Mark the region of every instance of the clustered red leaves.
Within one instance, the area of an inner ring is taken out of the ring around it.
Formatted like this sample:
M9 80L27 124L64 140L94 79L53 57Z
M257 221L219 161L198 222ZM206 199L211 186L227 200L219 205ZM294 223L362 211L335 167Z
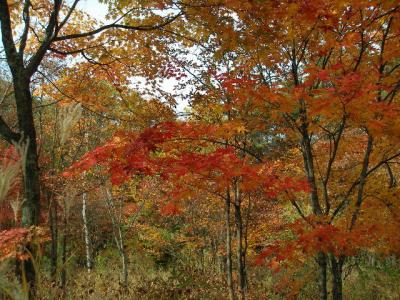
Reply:
M345 162L355 166L360 164L359 157L365 150L365 144L360 143L361 151L348 151L355 143L352 133L360 139L366 138L366 132L376 139L398 137L399 105L393 100L398 90L398 41L398 7L391 2L357 1L298 0L294 1L222 1L221 5L233 10L245 25L236 39L233 27L223 28L222 39L220 49L234 51L238 49L245 50L246 56L241 58L240 51L232 74L208 74L222 83L221 89L209 91L211 96L217 96L222 109L233 113L237 120L214 125L178 122L163 123L139 133L117 136L114 141L87 154L80 163L73 165L64 175L76 175L97 165L102 165L111 176L112 184L119 185L135 175L156 175L169 182L174 182L175 191L165 198L167 204L161 209L165 215L179 214L179 204L177 200L191 192L184 187L185 183L197 184L198 189L205 187L220 192L232 183L232 179L238 178L241 191L248 192L261 190L270 198L275 198L283 191L288 193L311 192L309 182L292 177L280 176L265 162L257 164L237 154L237 149L215 143L230 138L238 132L256 132L258 128L265 129L266 116L272 120L271 125L277 128L273 134L282 134L294 145L300 144L298 137L306 135L317 142L311 145L316 152L311 161L323 169L324 151L329 152L329 159L333 159L334 174L330 179L326 194L335 206L345 184L335 178L342 175L345 182L347 173L339 165ZM372 223L348 228L322 220L310 220L297 222L289 228L296 238L269 247L259 256L259 263L266 257L274 256L269 265L276 270L283 261L311 256L318 252L348 256L355 255L363 246L371 250L372 240L376 243L380 238L368 239L379 231ZM261 71L259 76L253 74L259 66L266 68L274 77L267 85ZM164 76L179 78L180 74L173 65L168 65ZM331 156L334 141L338 146L342 128L345 141L340 143L339 154ZM314 191L318 196L320 179L327 185L329 180L317 175ZM379 150L379 144L374 142L374 157ZM298 128L295 141L290 128ZM327 216L331 206L326 204ZM228 95L229 101L220 101ZM348 215L344 214L339 217L344 220ZM259 115L262 122L255 123ZM257 49L250 47L257 42ZM242 115L242 110L250 113ZM260 31L269 33L260 35ZM299 173L294 171L287 174Z
M0 231L0 261L9 258L14 257L20 260L25 260L29 258L29 253L25 252L25 247L28 243L35 242L42 243L48 240L49 238L47 231L43 228L33 226L29 228L13 228L6 230Z
M135 203L130 202L130 203L125 204L123 208L123 213L125 217L130 217L136 214L139 210L139 208L137 204Z
M373 243L372 235L376 232L374 225L356 228L353 230L344 229L333 224L320 223L309 219L310 223L305 226L303 221L298 220L290 225L289 227L294 235L294 238L290 240L281 240L265 248L256 258L255 264L260 265L266 262L269 267L275 271L279 271L283 267L289 262L297 260L301 257L308 256L313 256L321 252L327 254L332 254L337 257L344 256L354 256L363 248L371 246Z
M20 158L18 153L13 145L12 145L8 147L7 147L5 151L3 152L2 157L2 167L5 168L11 164L14 164L19 162Z
M327 120L339 120L343 107L347 112L347 119L357 126L365 126L381 134L385 132L392 132L393 120L399 118L400 114L397 104L382 101L377 95L383 92L388 94L393 93L393 84L377 83L379 75L376 70L360 71L348 71L346 66L338 61L322 69L314 65L308 65L305 69L304 81L292 87L279 85L268 87L264 85L257 84L258 77L254 75L250 76L225 73L216 77L222 81L222 85L232 99L227 110L234 106L238 107L251 104L254 110L262 110L269 109L268 113L275 113L281 117L284 112L290 113L296 110L300 98L307 103L309 115L323 117ZM274 110L270 112L270 105Z
M182 122L166 122L145 130L141 133L119 133L109 142L103 146L99 147L88 153L80 160L63 173L63 177L73 177L98 165L106 167L106 173L110 174L112 184L120 185L130 179L135 175L143 175L150 176L157 175L166 180L179 182L186 174L214 183L215 190L222 191L228 187L234 178L240 178L242 191L261 190L270 198L276 198L283 190L292 192L309 191L309 186L306 181L285 177L278 177L271 166L266 163L256 164L246 157L239 157L234 147L230 146L218 145L218 137L227 133L217 126L193 124ZM201 151L192 147L196 142L203 146Z
M175 201L171 200L172 201L169 201L164 205L161 207L160 212L162 215L167 216L172 216L179 215L181 212L181 208L179 204Z
M2 231L0 234L0 257L2 260L11 257L16 256L18 247L20 245L26 240L29 234L29 229L25 228L13 228L11 229Z

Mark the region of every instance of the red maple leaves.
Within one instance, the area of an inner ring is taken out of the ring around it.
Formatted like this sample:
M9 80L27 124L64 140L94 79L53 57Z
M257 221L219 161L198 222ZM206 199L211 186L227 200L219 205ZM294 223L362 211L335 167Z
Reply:
M24 260L28 258L30 254L24 251L24 246L29 243L33 241L41 243L48 240L48 234L46 230L40 227L22 228L11 228L13 229L4 230L0 232L0 261L12 257L16 257L17 259Z
M102 172L110 175L111 182L115 185L120 185L136 175L147 176L158 176L172 183L175 188L175 195L177 189L185 189L183 180L190 178L191 184L200 186L207 183L207 188L220 192L226 189L235 178L239 179L240 188L245 192L256 191L263 191L268 198L276 198L282 191L291 192L309 191L309 185L305 181L287 177L279 177L274 170L267 162L257 163L246 157L238 156L238 150L233 146L224 144L220 138L224 133L217 126L193 124L182 122L167 122L145 130L140 133L119 133L109 142L103 146L97 148L83 156L81 160L73 165L62 174L66 177L75 176L92 168L97 165L103 167ZM175 211L170 204L166 204L167 211Z

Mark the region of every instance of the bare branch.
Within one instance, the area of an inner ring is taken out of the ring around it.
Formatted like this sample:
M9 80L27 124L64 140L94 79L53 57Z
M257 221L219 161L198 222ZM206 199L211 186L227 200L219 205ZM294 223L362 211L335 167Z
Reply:
M2 40L7 60L8 66L9 64L11 70L15 75L18 71L21 66L15 44L12 31L11 25L10 14L8 6L7 0L0 0L0 18L1 28Z
M8 143L17 142L21 139L21 135L20 134L13 131L3 119L0 115L0 134Z
M151 25L144 25L134 26L119 24L116 23L117 21L113 23L106 25L100 27L94 30L87 32L67 35L56 37L52 40L55 41L61 41L75 39L85 37L92 36L112 28L140 31L150 31L160 29L167 25L171 23L178 18L184 14L182 12L168 19L164 22L159 24Z
M360 179L358 178L350 187L340 204L339 204L333 213L331 219L330 217L330 222L332 222L335 218L349 203L349 199L350 195L354 189L360 183ZM373 167L368 171L367 170L366 176L368 176L385 164L396 158L400 157L400 152L398 152L393 155L381 161Z
M23 61L23 56L26 45L27 40L30 26L30 16L29 12L30 6L30 0L25 0L23 10L23 17L25 24L23 33L21 37L21 40L19 48L19 52L20 60Z
M61 6L62 0L55 0L52 12L50 16L49 21L45 33L45 37L39 48L35 54L31 58L26 68L29 79L37 69L50 46L56 34L57 22L58 17Z
M60 30L67 22L75 9L77 5L80 0L75 0L64 19L63 19L57 28L57 30Z

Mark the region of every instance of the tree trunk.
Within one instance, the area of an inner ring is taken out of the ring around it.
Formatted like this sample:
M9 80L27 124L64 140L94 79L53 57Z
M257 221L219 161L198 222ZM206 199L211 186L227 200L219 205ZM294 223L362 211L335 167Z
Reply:
M28 144L24 178L24 198L25 200L22 206L22 225L27 227L39 224L40 208L40 186L38 160L37 149L36 133L33 116L32 98L29 85L29 81L25 82L14 79L15 96L17 108L17 113L18 123L23 143Z
M87 194L83 192L82 199L82 212L83 226L85 243L86 253L86 264L87 270L90 274L90 272L92 268L92 257L90 233L89 232L87 216L87 200L86 202Z
M121 259L122 269L122 278L121 283L122 281L122 287L127 290L128 284L128 262L124 244L124 238L120 222L119 224L115 224L118 226L117 227L118 236L116 236L117 248L118 248Z
M51 239L51 251L50 258L51 262L50 271L52 281L55 282L56 280L57 269L58 253L58 215L57 202L55 201L53 196L52 195L50 199L49 216L50 227Z
M122 221L122 209L123 203L120 203L118 211L115 205L112 195L111 191L106 187L106 202L109 214L112 224L114 238L121 260L122 275L121 284L124 289L127 289L128 281L128 260L125 249L124 242L124 236L121 223Z
M124 289L127 289L128 285L128 264L127 257L124 245L123 244L123 240L120 240L121 246L120 252L122 265L122 285Z
M39 173L37 149L36 132L34 124L32 102L32 98L29 85L29 80L22 80L14 78L14 87L17 110L18 125L21 133L21 143L27 144L27 151L23 178L24 194L24 199L21 211L21 224L25 227L35 226L39 224L40 208L40 188ZM29 258L22 263L27 284L29 288L29 298L32 299L36 296L36 278L34 264L32 260L35 256L35 247L32 245L27 245L27 251L30 252Z
M225 204L225 219L226 241L226 276L229 295L229 299L231 300L235 300L235 296L233 283L232 260L232 247L230 221L230 207L231 201L230 192L228 188L227 192Z
M27 244L24 250L28 257L26 260L21 260L17 258L15 266L16 266L15 272L16 276L22 287L25 295L27 296L27 299L36 299L36 285L35 268L33 258L33 254L36 250L33 244Z
M246 220L244 226L243 224L244 232L243 230L244 235L243 240L244 240L243 253L243 262L245 274L246 283L245 281L246 290L246 293L248 293L249 289L249 285L247 273L247 260L248 240L248 232L249 224L251 217L250 215L252 206L251 199L251 198L249 195L248 205L246 213Z
M342 276L343 270L344 256L340 256L340 257L336 259L333 255L331 258L332 271L331 269L333 279L332 286L332 295L333 295L332 299L335 300L341 300L343 299L342 286Z
M314 170L314 160L310 136L308 132L308 122L306 113L305 109L305 105L303 100L301 100L302 109L301 110L301 117L302 126L301 124L302 144L302 150L304 166L305 172L309 183L311 188L310 197L312 207L313 211L313 214L319 216L323 214L319 199ZM327 258L326 254L320 252L317 254L318 272L318 279L319 295L321 300L326 300L328 295L327 290Z
M67 216L65 211L64 210L63 227L62 246L62 255L61 260L62 258L61 278L61 287L63 291L63 293L64 297L66 292L67 274L66 270L67 246Z
M327 259L326 254L325 254L321 252L317 254L318 270L318 277L319 297L320 300L327 300L328 295L327 290Z
M235 204L234 202L235 212L235 221L236 231L237 253L237 258L238 276L239 298L240 300L244 300L246 297L246 274L244 262L243 239L243 226L242 222L241 203L241 196L238 183L236 180L235 185L235 191L234 196Z

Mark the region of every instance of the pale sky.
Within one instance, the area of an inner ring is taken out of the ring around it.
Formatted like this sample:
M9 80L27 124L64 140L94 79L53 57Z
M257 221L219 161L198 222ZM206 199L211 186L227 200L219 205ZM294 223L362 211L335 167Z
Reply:
M107 24L111 20L106 20L107 10L107 6L101 3L97 0L84 0L79 2L78 8L86 12L92 16L92 17L97 19ZM177 81L173 79L167 79L162 82L161 87L165 92L170 93L174 91ZM176 108L176 112L183 112L185 108L188 104L187 101L180 100L182 101L178 101L178 104ZM138 78L139 82L143 82L146 80L143 78ZM144 88L146 84L141 84L138 86Z
M77 8L82 10L86 12L94 18L100 20L106 24L112 21L106 20L107 10L107 6L101 3L97 0L81 0L78 4ZM174 91L177 81L173 79L166 79L161 83L161 87L166 93L171 93ZM187 101L183 100L182 99L185 98L183 94L181 99L177 99L178 103L176 110L178 112L183 112L185 108L188 104ZM140 91L142 88L149 87L144 83L145 79L143 78L136 79L142 83L138 84ZM0 40L0 48L2 48L1 38Z
M90 14L93 18L95 18L104 22L106 22L107 7L106 5L101 3L100 4L98 0L82 0L84 1L80 1L78 5L78 9L85 11Z

